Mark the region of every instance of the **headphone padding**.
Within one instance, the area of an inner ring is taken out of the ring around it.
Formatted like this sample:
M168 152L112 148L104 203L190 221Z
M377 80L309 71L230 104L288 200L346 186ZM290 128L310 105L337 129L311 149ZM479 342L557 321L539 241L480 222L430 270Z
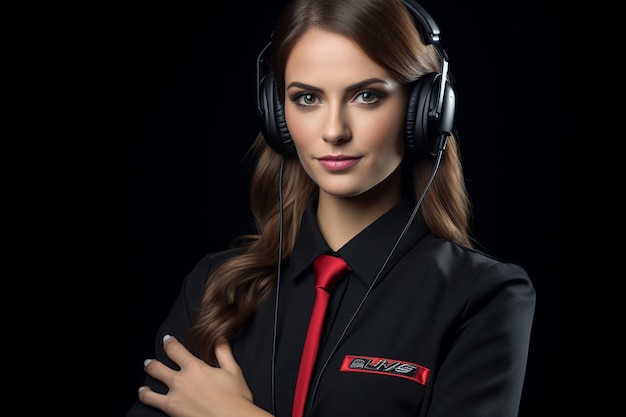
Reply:
M274 106L275 124L278 140L281 145L282 153L286 155L296 155L295 145L291 137L287 126L283 108L280 101L278 93L278 86L274 79L273 86Z
M262 132L265 139L269 146L276 152L280 154L284 154L295 153L295 148L287 128L282 107L279 100L276 82L275 81L273 70L271 70L261 79L260 94L260 101L262 117Z
M435 73L430 73L423 76L415 82L411 89L407 105L407 111L405 125L405 145L407 152L416 155L426 155L430 147L432 139L429 135L429 121L428 110L429 104L433 95L432 90L435 77L439 74Z

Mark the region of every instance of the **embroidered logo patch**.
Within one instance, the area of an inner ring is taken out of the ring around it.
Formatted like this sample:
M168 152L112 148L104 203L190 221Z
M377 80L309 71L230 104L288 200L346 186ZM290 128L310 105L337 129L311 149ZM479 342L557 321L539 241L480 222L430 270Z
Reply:
M340 370L343 372L359 372L393 376L408 379L416 382L422 385L426 385L430 372L428 368L409 362L377 357L345 355Z

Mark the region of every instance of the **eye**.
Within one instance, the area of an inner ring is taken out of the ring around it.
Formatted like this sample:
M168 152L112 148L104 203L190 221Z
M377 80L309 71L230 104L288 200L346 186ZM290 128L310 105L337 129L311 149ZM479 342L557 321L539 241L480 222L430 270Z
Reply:
M315 105L318 100L317 96L310 93L298 93L290 96L290 100L298 106L302 107L306 107Z
M361 104L371 105L376 103L383 99L384 95L377 91L373 90L364 90L357 93L355 97L354 101Z

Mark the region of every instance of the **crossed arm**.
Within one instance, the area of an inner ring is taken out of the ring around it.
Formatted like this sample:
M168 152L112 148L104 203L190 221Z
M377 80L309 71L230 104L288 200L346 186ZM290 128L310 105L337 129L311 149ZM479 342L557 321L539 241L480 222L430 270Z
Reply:
M145 370L148 375L164 383L169 389L166 394L158 394L145 385L139 388L139 399L142 403L157 408L172 417L268 417L272 415L253 404L253 396L245 380L241 369L235 360L228 342L220 343L216 349L216 357L220 367L213 367L193 355L174 337L164 336L164 349L168 357L180 366L180 370L174 370L157 360L149 359L145 361Z

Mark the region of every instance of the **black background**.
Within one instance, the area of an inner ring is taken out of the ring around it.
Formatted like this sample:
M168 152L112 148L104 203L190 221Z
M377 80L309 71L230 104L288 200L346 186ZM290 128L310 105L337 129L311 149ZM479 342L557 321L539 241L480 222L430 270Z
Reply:
M248 228L248 169L242 160L259 127L256 115L256 57L267 41L282 0L268 5L261 2L226 2L219 5L158 2L83 6L60 12L52 36L61 71L56 82L59 142L56 151L57 240L61 273L68 278L72 320L70 374L73 384L65 412L79 416L123 416L134 400L143 376L142 362L153 352L154 334L178 292L183 277L203 254L226 247L230 239ZM584 48L574 17L541 2L443 1L421 1L438 24L456 82L457 104L456 118L467 179L474 206L474 233L483 247L497 257L525 266L537 290L537 308L520 416L581 414L607 416L612 366L615 283L583 246L585 193L572 159L573 139L587 128L574 109L581 85L569 83L567 75L577 67Z

